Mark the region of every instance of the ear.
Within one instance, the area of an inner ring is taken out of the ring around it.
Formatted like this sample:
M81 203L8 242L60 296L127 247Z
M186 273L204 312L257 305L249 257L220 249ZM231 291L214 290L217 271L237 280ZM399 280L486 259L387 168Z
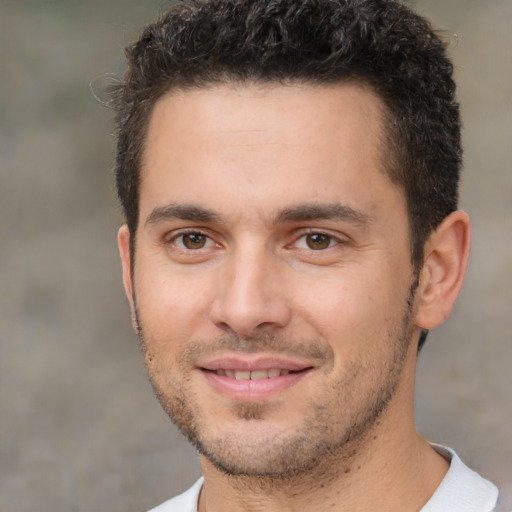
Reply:
M420 280L416 300L416 325L425 329L431 329L441 324L449 315L462 286L468 263L470 250L471 232L469 217L464 211L456 211L447 216L426 242L424 253L424 263L420 275Z
M119 251L122 265L122 277L124 289L130 306L132 326L133 330L137 333L138 329L135 312L133 279L130 245L130 233L126 223L119 229L117 238Z

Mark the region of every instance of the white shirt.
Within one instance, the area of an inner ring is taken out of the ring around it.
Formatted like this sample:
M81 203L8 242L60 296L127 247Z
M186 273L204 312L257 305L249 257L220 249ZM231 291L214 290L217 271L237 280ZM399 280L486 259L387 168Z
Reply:
M453 450L443 446L432 444L434 449L451 463L448 471L441 483L430 499L420 512L491 512L495 509L498 497L498 490L496 486L466 466Z
M448 471L438 488L420 512L491 512L495 509L498 497L498 490L495 485L483 478L464 464L454 451L449 448L438 445L431 446L451 463ZM191 488L184 493L154 508L148 512L197 512L198 499L204 479L200 478Z

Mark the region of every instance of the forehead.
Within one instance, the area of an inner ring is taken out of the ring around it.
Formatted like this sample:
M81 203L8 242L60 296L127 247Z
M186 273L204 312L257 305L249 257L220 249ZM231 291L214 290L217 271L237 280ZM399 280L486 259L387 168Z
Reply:
M315 139L324 138L327 143L346 127L344 138L351 130L355 135L358 128L371 129L368 135L373 135L371 143L378 144L384 132L385 105L369 86L342 82L329 85L318 85L292 82L286 85L273 83L227 83L199 88L173 89L157 101L151 116L147 135L149 139L169 130L183 134L183 127L190 133L205 129L211 132L201 134L211 137L227 135L236 143L236 137L250 132L254 135L265 130L270 137L276 137L281 127L295 137L316 135Z
M142 163L141 186L141 217L145 206L145 197L163 205L171 202L199 204L213 201L212 192L226 200L258 195L262 209L276 209L276 203L294 203L311 201L332 203L340 201L339 192L345 204L357 188L371 183L376 186L367 187L366 202L377 202L384 188L396 188L385 174L384 127L384 107L380 99L369 89L355 84L344 83L326 86L298 84L283 85L267 84L230 84L216 85L209 88L172 91L157 102L150 119Z

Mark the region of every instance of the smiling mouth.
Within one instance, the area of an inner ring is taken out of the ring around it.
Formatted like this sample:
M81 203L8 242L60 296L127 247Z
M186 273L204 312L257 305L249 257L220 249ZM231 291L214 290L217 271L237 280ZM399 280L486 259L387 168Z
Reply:
M214 371L215 375L223 376L234 379L239 380L260 380L276 378L283 375L287 375L291 373L299 373L290 371L292 370L282 369L277 369L261 370L253 371L239 370L219 369Z
M275 361L267 366L261 361L252 364L253 368L246 362L239 362L237 369L235 361L216 362L208 364L209 368L199 367L205 377L212 387L222 394L234 400L261 400L269 398L275 394L293 386L315 368L287 361L281 368L275 366L280 363Z
M298 370L284 369L274 368L266 370L264 369L251 371L247 370L221 369L212 369L202 368L202 370L210 374L221 377L238 381L257 381L277 379L280 377L291 377L306 373L313 369L313 367L305 367Z

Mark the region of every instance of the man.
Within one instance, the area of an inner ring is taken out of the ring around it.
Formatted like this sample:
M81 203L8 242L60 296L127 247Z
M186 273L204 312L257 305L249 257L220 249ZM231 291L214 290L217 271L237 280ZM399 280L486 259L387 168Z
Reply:
M465 466L452 450L426 442L415 430L413 408L415 368L420 341L449 315L461 287L469 255L470 225L466 213L457 210L457 190L461 160L460 124L451 67L443 45L426 21L394 0L214 0L181 2L144 33L128 52L129 70L116 92L118 120L117 186L127 219L118 236L125 288L131 306L133 326L140 337L149 377L163 408L199 452L204 478L182 495L156 508L160 511L360 511L487 512L495 509L498 489Z

